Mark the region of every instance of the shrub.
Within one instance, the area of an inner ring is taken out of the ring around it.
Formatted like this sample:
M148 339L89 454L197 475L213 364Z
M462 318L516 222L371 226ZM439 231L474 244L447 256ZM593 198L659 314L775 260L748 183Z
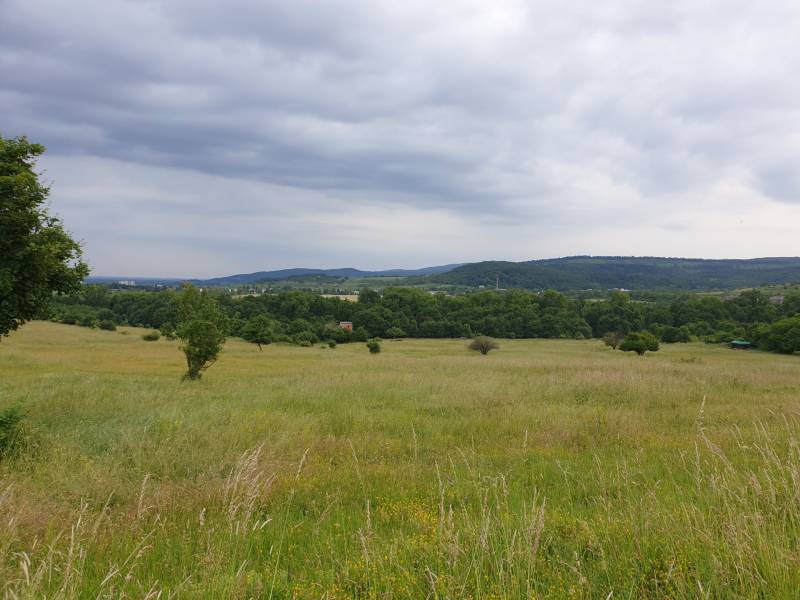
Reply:
M604 335L602 339L604 344L612 349L616 349L624 338L624 333L617 331L615 332L608 332Z
M336 341L331 339L327 343L329 348L334 349L337 347L337 343Z
M18 455L24 443L25 438L23 421L24 413L18 406L11 406L0 411L0 460L4 460L11 457Z
M472 340L468 347L470 350L477 351L484 355L488 354L492 350L499 349L499 345L493 339L486 336L478 336Z
M306 330L298 333L292 336L292 340L295 344L300 345L305 347L310 346L317 342L319 340L312 331Z
M89 315L87 314L80 318L79 325L84 327L93 328L96 326L96 321L93 315Z
M104 319L99 322L98 327L103 330L110 331L116 331L116 326L114 322L110 320Z
M800 350L800 316L780 320L768 326L759 332L758 339L759 346L767 350L787 354L791 354Z
M381 350L381 346L379 340L375 339L367 341L366 345L368 348L370 353L375 354L379 353Z
M141 338L146 341L156 341L160 339L161 335L160 331L155 330L153 331L152 331L142 335Z
M659 343L657 338L652 334L648 332L632 332L627 335L619 346L619 349L623 351L631 351L636 352L639 356L643 355L648 351L654 352L659 350Z
M390 338L403 338L407 336L406 332L402 329L398 327L391 327L386 330L386 336Z

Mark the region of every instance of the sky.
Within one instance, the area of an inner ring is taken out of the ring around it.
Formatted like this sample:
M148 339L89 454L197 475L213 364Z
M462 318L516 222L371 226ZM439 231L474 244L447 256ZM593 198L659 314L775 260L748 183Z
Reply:
M0 136L25 135L49 148L38 164L51 188L50 207L83 244L94 275L203 277L290 267L408 268L483 260L524 260L582 254L735 258L800 255L800 3L794 0L552 1L482 0L316 0L0 0Z

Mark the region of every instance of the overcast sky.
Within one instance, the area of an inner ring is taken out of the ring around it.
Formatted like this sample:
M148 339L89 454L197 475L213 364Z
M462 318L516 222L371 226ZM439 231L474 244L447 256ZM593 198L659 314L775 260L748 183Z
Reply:
M51 207L83 243L95 275L207 276L295 266L381 268L408 267L491 259L521 260L579 254L739 257L800 255L800 6L796 0L675 0L663 3L627 0L491 0L353 0L308 2L301 0L0 0L0 135L25 135L49 148L40 164L52 184Z

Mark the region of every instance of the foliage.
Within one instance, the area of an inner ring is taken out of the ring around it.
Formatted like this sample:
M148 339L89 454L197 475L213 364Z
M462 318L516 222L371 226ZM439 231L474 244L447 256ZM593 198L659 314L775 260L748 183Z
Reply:
M161 337L161 333L158 329L144 334L140 337L145 341L158 341Z
M381 345L379 340L375 339L370 339L372 340L367 341L366 345L368 348L370 353L375 354L380 353L381 349Z
M187 364L187 370L183 379L200 380L203 371L210 367L217 359L226 338L226 324L218 302L205 290L201 292L195 287L191 285L184 285L182 293L178 300L177 314L178 318L177 335L183 342L181 348L185 355Z
M337 347L337 343L335 340L331 339L332 340L328 340L327 344L330 349L334 349Z
M619 346L619 349L623 351L631 351L636 352L639 356L643 355L648 351L654 352L659 350L659 341L654 335L649 332L632 332L626 335Z
M394 339L403 338L407 336L406 332L402 329L398 327L392 327L386 328L386 337Z
M265 315L261 314L252 317L246 322L241 331L241 337L247 341L258 345L259 350L262 350L262 345L266 345L275 341L277 328L275 321Z
M116 326L113 320L105 319L98 322L98 327L103 330L110 331L116 331Z
M602 339L605 345L611 347L612 349L616 349L624 338L625 334L621 332L616 331L614 332L608 332L604 334Z
M363 292L363 301L349 302L305 292L294 291L240 298L219 294L218 298L231 335L243 337L249 322L258 315L269 319L272 332L271 340L303 344L333 339L338 343L365 342L372 337L393 338L403 333L412 338L472 338L475 331L496 338L601 338L608 333L649 330L665 343L686 341L697 338L709 341L725 341L754 334L766 324L798 314L800 305L790 293L782 305L774 304L764 292L752 291L727 299L715 296L686 295L676 298L648 301L633 301L627 293L616 291L603 300L575 300L552 290L536 293L519 290L489 291L453 296L431 294L412 288L387 288L380 294ZM79 293L58 299L43 317L70 323L93 323L108 317L116 323L161 328L177 321L176 294L172 291L103 293L102 286L85 286ZM351 332L338 326L341 320L355 323L355 330Z
M88 268L81 260L81 247L64 229L59 219L49 214L45 205L50 190L39 181L39 175L34 171L36 158L46 150L42 145L29 143L25 137L6 139L0 136L0 337L7 335L24 323L40 314L55 293L66 293L76 290L88 273Z
M790 354L800 351L800 316L780 320L764 328L758 335L758 345L764 349L785 354Z
M489 337L485 336L478 336L472 340L468 346L469 350L477 351L484 355L488 354L492 350L499 349L499 344Z

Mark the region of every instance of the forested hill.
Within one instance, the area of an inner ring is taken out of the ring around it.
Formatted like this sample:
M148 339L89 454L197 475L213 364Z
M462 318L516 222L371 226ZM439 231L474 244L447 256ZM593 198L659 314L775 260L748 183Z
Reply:
M714 260L696 259L644 257L603 257L577 256L515 263L511 262L491 261L467 264L448 272L429 276L428 281L461 285L495 287L498 275L501 288L574 290L619 288L636 289L704 290L755 287L763 285L800 282L800 257Z

